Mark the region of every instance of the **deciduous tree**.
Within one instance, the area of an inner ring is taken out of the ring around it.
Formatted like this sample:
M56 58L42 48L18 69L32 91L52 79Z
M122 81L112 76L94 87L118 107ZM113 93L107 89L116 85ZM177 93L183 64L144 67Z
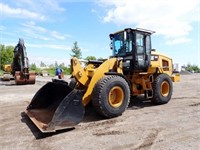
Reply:
M1 44L0 45L0 66L2 69L4 65L7 64L11 64L13 60L14 52L13 54L14 47L9 45L10 46L5 46Z

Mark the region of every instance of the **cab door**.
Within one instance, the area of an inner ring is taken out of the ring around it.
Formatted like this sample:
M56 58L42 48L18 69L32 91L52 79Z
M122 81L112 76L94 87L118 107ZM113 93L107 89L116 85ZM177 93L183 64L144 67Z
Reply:
M151 58L150 56L151 50L150 35L144 34L145 33L136 32L135 37L135 62L134 69L140 71L147 71L148 68L150 64L150 60Z

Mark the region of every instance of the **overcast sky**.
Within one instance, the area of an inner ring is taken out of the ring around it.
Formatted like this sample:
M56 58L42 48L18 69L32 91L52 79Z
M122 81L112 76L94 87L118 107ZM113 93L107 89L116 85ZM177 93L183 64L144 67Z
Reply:
M90 0L8 0L0 0L0 44L16 46L19 38L23 38L24 40L30 62L38 64L42 61L48 64L54 64L55 62L69 64L70 55L73 44L76 40L81 49L83 58L93 55L97 58L101 57L108 58L112 53L109 48L110 41L109 34L125 28L143 28L155 31L157 32L152 35L152 44L153 48L172 57L175 63L184 64L190 63L200 65L200 4L199 0Z

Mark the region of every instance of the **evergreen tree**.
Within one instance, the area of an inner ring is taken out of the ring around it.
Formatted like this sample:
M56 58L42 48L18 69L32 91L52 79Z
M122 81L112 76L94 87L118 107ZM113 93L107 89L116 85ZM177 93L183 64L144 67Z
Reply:
M46 67L46 64L45 63L41 61L40 66L41 67Z
M72 52L71 56L74 57L79 58L77 59L81 59L82 55L81 50L78 46L78 42L76 41L75 40L74 45L71 51L72 51Z
M96 57L94 56L88 56L84 59L87 60L96 60Z

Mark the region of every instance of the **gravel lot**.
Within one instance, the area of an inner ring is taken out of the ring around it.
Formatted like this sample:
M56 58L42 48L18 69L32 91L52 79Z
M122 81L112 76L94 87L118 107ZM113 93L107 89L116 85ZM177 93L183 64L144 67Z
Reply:
M133 150L145 149L160 150L200 150L200 80L200 74L193 74L191 75L185 75L181 76L181 82L177 83L174 83L174 91L172 99L168 104L156 106L151 104L149 101L145 101L142 97L132 100L128 108L122 116L115 118L106 120L102 118L95 112L91 106L86 107L86 114L84 120L78 125L75 128L59 131L55 133L42 134L33 124L25 114L24 111L26 107L38 89L52 79L48 77L38 77L35 85L28 85L18 86L14 85L14 81L6 82L0 81L0 150L11 149L28 150L49 149L53 149L78 150L82 149L87 150Z

